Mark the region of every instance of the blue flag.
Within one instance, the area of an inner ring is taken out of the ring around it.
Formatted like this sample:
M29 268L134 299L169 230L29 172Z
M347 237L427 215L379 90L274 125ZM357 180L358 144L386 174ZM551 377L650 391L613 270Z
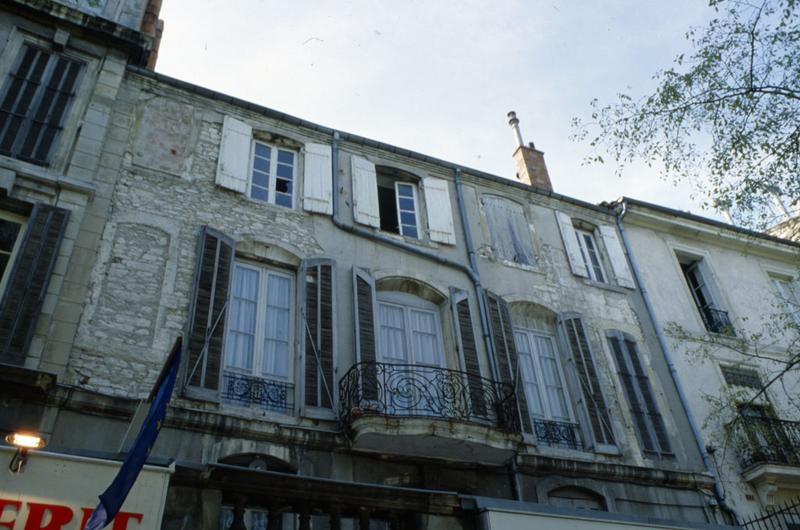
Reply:
M100 501L83 530L102 530L114 519L134 484L155 442L166 414L167 405L170 401L180 364L182 341L180 336L176 341L156 382L148 399L151 403L149 410L140 430L119 471L109 487L99 497Z

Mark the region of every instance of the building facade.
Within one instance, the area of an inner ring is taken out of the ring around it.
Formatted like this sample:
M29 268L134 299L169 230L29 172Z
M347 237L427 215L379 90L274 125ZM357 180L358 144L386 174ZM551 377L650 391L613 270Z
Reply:
M4 233L0 334L4 406L0 429L42 432L50 455L116 462L130 445L136 417L177 336L185 339L181 378L150 462L169 482L162 513L118 524L146 528L505 528L539 526L709 527L729 520L705 452L697 439L627 256L614 205L598 206L553 193L541 151L522 142L515 116L517 180L506 179L306 121L151 72L160 31L157 2L50 2L15 0L4 7L0 56L0 168ZM0 523L45 516L19 485L32 479L39 457L29 454L30 470L3 478L1 493L11 499ZM80 527L77 504L64 528Z

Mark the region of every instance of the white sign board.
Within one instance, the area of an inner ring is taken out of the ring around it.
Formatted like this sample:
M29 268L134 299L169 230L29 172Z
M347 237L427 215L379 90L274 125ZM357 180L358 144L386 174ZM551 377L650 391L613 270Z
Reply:
M488 510L483 513L484 521L488 520L487 528L494 530L586 530L672 530L686 528L688 526L676 526L654 522L645 522L608 519L594 518L592 512L588 510L585 516L536 513L524 513L502 510Z
M121 466L120 462L37 451L31 451L27 457L27 462L21 473L13 473L7 467L15 452L14 448L0 447L0 530L82 530L89 516L98 503L98 495L108 487ZM107 528L111 530L160 530L171 468L144 466L119 513Z

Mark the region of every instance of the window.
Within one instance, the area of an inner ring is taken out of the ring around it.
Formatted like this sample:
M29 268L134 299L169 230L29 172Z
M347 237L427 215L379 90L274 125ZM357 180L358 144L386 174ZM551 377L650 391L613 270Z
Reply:
M599 252L594 234L588 231L576 229L575 234L582 259L588 273L590 279L602 283L606 283L606 278L603 269Z
M540 332L517 328L514 333L521 378L524 385L527 405L539 441L551 445L563 446L575 449L580 446L570 407L563 373L552 336Z
M785 278L772 277L771 280L781 307L790 317L795 324L800 325L800 295L796 284L789 279Z
M252 160L252 169L249 194L252 198L290 208L293 208L293 194L295 178L296 154L292 151L282 149L260 142L254 141L253 145Z
M378 200L381 230L398 234L416 239L420 238L419 206L418 191L417 185L413 182L397 180L399 172L383 168L377 168Z
M8 212L0 211L0 298L5 291L5 287L8 280L16 253L18 249L24 232L23 228L27 220L23 217Z
M496 258L513 263L524 265L535 265L535 260L531 235L522 205L512 201L498 197L488 196L482 199L490 236L492 248Z
M224 357L223 398L230 402L250 405L257 401L263 408L283 412L291 411L292 381L292 305L293 277L285 273L236 261L233 270Z
M690 261L681 261L681 268L693 299L707 330L716 333L735 336L734 330L727 312L720 309L715 300L715 295L708 280L710 276L702 259Z
M633 416L635 429L643 450L647 453L662 455L671 455L672 451L662 416L658 410L648 376L641 361L636 343L629 335L616 331L608 331L607 336L629 404Z
M438 311L421 300L406 299L389 295L391 301L379 300L378 304L379 352L382 361L400 364L411 364L438 367L442 365L443 349L441 327ZM384 294L381 298L388 296Z
M761 379L759 374L756 370L732 366L721 366L721 371L725 380L726 384L733 386L737 386L756 389L760 389L762 385Z
M73 99L82 65L76 61L25 43L14 68L7 79L0 98L0 153L41 165L49 163L66 114Z

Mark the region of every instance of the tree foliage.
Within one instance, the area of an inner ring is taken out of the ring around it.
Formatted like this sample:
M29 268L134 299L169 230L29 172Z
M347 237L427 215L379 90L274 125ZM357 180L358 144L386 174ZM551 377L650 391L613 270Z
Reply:
M787 205L800 208L800 17L797 0L710 0L714 15L705 28L692 29L687 33L693 52L675 58L673 66L654 75L658 87L648 96L637 99L628 94L619 94L616 102L607 105L592 101L592 120L574 119L575 135L578 140L588 140L593 149L587 161L603 163L605 153L616 161L619 172L632 162L639 160L662 169L664 177L678 181L692 181L709 206L731 212L743 224L758 226L772 222L774 194L779 194Z

